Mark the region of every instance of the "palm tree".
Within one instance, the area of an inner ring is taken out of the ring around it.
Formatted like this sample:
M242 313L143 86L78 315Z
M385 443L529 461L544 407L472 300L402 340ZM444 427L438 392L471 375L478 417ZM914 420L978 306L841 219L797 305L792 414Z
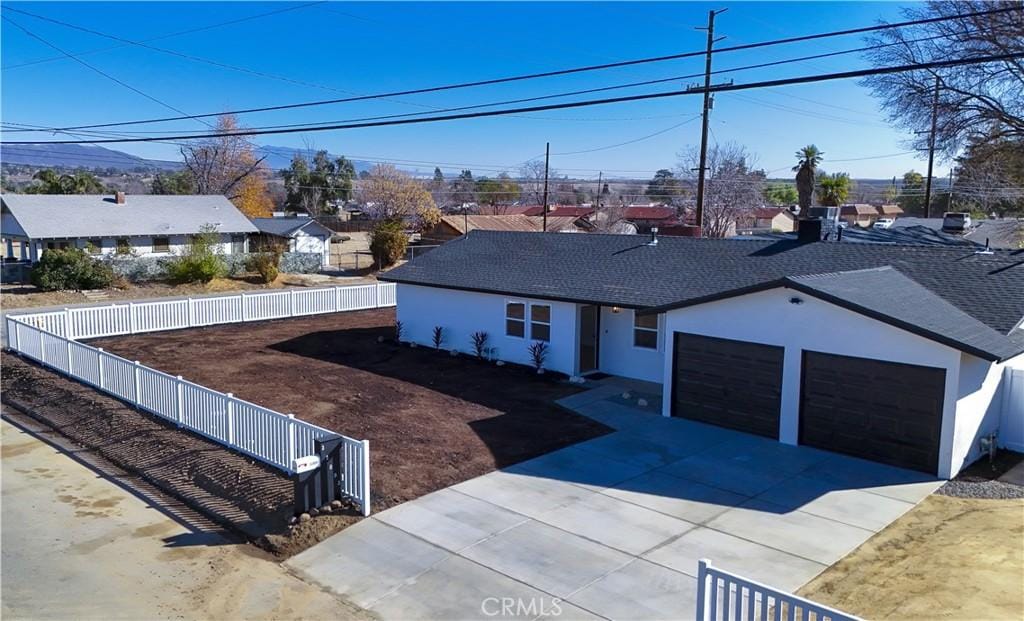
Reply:
M828 206L840 206L846 201L852 188L851 180L848 173L835 173L830 175L823 172L817 178L817 189L818 201L821 205Z
M814 188L817 167L825 154L812 144L804 147L795 153L799 163L793 169L796 173L796 182L799 198L800 213L804 215L811 205Z

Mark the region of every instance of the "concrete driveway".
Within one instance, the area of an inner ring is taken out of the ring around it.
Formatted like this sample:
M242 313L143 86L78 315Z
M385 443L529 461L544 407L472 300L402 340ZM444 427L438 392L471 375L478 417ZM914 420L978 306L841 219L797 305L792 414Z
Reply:
M693 618L695 604L697 560L708 557L718 566L788 591L795 590L918 503L941 483L925 475L679 419L666 419L615 401L622 387L610 385L564 399L563 404L617 428L616 432L439 491L375 515L291 559L286 565L295 573L386 619L586 618L629 619Z

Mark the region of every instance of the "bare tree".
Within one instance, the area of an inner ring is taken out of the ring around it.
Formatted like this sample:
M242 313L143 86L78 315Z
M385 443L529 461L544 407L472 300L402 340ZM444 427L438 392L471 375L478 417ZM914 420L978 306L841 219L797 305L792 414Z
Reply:
M707 171L705 183L703 235L707 237L726 237L733 230L737 220L749 215L752 210L763 206L763 190L766 176L764 171L752 169L755 159L743 146L733 142L710 146L707 155ZM700 165L699 150L694 147L680 155L680 175L685 179L696 179L695 169Z
M545 172L545 163L543 159L536 159L526 162L520 169L520 195L522 199L533 205L541 205L543 202L543 195ZM548 174L550 191L550 180L556 176L558 172L553 169L549 169ZM551 202L551 197L549 191L549 205Z
M620 202L625 206L638 203L644 196L644 185L638 182L630 182L623 187L619 194Z
M595 232L623 234L636 232L636 227L626 220L626 208L621 202L611 201L603 201L592 216L590 220Z
M927 149L931 125L933 97L936 79L940 84L937 111L936 146L940 153L952 158L967 140L984 136L990 140L1024 137L1024 60L1018 57L1003 61L873 76L864 79L863 83L879 98L891 121L915 136L911 144L916 149ZM1019 0L992 2L988 0L932 0L923 7L904 9L904 15L909 19L949 17L953 19L905 28L884 30L867 39L873 47L867 57L877 66L888 66L975 56L1024 53L1024 4ZM955 17L992 9L1015 6L1019 10L973 17Z
M216 129L218 136L194 142L180 148L184 163L192 178L196 193L201 194L219 194L233 200L239 197L243 180L250 175L261 174L264 157L255 157L251 143L243 136L229 135L240 128L235 117L231 115L223 115L218 118Z

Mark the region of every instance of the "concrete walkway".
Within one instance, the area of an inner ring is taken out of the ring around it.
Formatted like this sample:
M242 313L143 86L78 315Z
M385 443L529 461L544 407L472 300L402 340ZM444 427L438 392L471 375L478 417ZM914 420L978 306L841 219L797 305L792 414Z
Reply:
M629 405L620 385L610 384L564 399L561 403L616 428L616 432L447 488L373 516L286 562L296 574L386 619L490 618L629 619L693 618L695 601L697 560L707 557L720 567L789 591L795 590L918 503L942 483L924 475L808 448L782 445L774 441L680 419L666 419Z

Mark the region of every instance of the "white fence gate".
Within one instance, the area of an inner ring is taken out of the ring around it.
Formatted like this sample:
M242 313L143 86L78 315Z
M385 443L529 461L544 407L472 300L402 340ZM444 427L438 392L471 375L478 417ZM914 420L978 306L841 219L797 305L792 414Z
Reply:
M696 616L696 621L861 621L859 618L797 596L773 588L712 566L710 561L702 558L698 564L698 590Z
M1016 369L1008 367L1004 369L1001 387L1002 393L1002 412L999 433L999 444L1009 449L1020 452L1024 452L1024 369Z
M25 356L189 430L294 475L316 468L314 441L336 436L342 437L341 491L358 504L364 516L370 513L369 444L277 412L151 368L79 342L74 339L150 332L202 326L395 306L395 284L378 284L125 304L6 316L7 347Z

